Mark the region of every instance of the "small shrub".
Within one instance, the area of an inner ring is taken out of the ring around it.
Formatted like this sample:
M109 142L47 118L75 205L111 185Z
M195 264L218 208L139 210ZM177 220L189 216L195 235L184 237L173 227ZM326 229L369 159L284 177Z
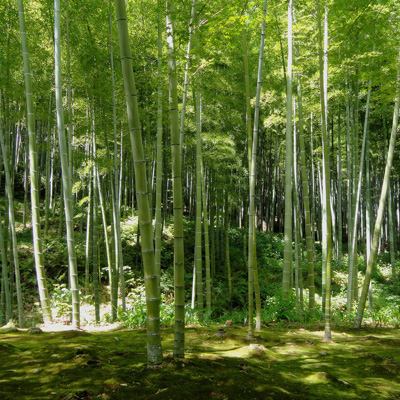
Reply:
M288 300L284 299L282 293L278 292L275 296L269 297L265 301L263 310L262 311L262 319L264 323L287 321L291 322L299 320L300 313L296 306L295 300L294 296L290 296Z
M56 310L56 318L66 314L70 313L72 309L72 298L71 291L68 289L66 284L55 284L51 298L51 306L52 310Z

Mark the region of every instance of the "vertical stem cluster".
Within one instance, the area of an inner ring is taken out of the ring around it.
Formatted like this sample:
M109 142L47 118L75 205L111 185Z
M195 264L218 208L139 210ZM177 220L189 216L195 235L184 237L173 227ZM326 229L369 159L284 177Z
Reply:
M111 12L111 0L109 2L109 18L110 62L111 70L112 92L113 116L114 151L113 159L114 169L114 174L111 174L112 209L113 213L114 240L115 254L115 260L116 276L119 275L121 287L121 294L122 310L124 313L126 309L125 288L125 281L123 265L123 259L121 235L120 222L120 181L121 175L119 170L118 161L117 127L116 107L115 96L114 58L113 56L112 35ZM116 290L118 293L118 280L116 283Z
M161 0L158 0L158 48L157 71L158 82L157 99L157 130L156 165L156 194L155 217L155 267L160 280L161 269L161 246L162 224L161 206L162 198L162 184L163 162L163 143L162 106L163 89L162 84L162 11ZM158 284L160 292L160 282L159 280Z
M39 184L38 183L38 159L36 145L36 140L33 97L32 88L32 78L29 55L28 51L24 12L23 0L18 0L18 8L24 69L25 86L27 109L27 122L29 145L29 156L30 178L31 198L32 220L33 242L36 273L40 300L43 317L46 322L51 320L50 300L46 282L46 276L44 266L44 260L42 246L40 219Z
M317 7L318 42L319 48L319 74L320 96L321 114L322 136L323 155L322 174L322 183L324 200L323 203L323 213L325 217L323 220L325 224L326 244L326 257L323 261L326 274L325 303L325 339L330 341L331 337L330 315L331 299L331 269L332 247L332 229L331 208L330 185L329 155L326 118L327 91L327 87L324 83L324 62L327 63L323 56L322 36L321 11L320 0L317 0Z
M256 295L257 319L257 324L256 329L261 329L261 307L259 297L259 287L256 261L255 206L255 194L256 172L256 159L258 139L259 124L260 102L262 75L265 33L265 21L267 4L267 0L264 0L263 11L263 16L261 32L258 69L256 96L254 120L252 146L251 165L249 173L250 177L249 186L249 233L248 240L249 244L248 255L248 274L249 278L248 282L249 310L249 329L248 333L250 338L254 335L253 308L253 291L257 290Z
M174 46L174 9L172 0L167 0L167 14L166 18L167 32L168 55L169 83L169 101L170 121L171 143L172 176L173 186L174 231L174 264L175 308L175 336L173 353L176 358L184 357L185 296L184 287L184 262L183 227L183 210L181 169L182 171L178 114L177 85L176 56Z
M186 56L185 70L184 77L184 82L182 98L182 103L180 123L180 130L179 135L180 135L181 157L182 155L183 144L184 126L185 114L186 110L186 106L187 88L189 80L190 50L191 52L192 35L194 27L193 22L194 24L194 18L196 6L196 0L192 0L191 15L189 26L189 35Z
M67 236L67 238L69 274L72 297L72 324L75 329L79 329L80 325L80 306L78 278L77 262L75 248L73 220L73 207L72 184L71 170L69 165L67 145L65 132L63 108L61 68L60 9L60 0L54 0L54 10L55 12L54 25L55 73L55 85L56 105L57 123L62 173L62 180Z
M297 75L297 85L298 107L298 120L299 134L300 156L300 167L303 195L304 215L305 223L306 245L307 253L308 275L309 303L309 309L314 312L315 309L315 295L314 272L313 228L312 230L309 193L308 176L307 178L306 164L305 147L303 123L302 95L302 91L300 75Z
M352 259L352 263L350 263L349 268L348 287L347 296L348 306L351 311L355 291L354 286L357 285L358 280L353 278L355 274L357 277L357 261L356 246L358 217L359 211L361 191L363 169L364 165L366 141L368 125L368 120L370 100L371 88L371 77L369 80L368 87L367 100L365 118L363 137L361 156L360 161L359 174L357 184L357 189L355 198L353 199L354 203L354 211L352 221L353 225L351 230L352 232L351 240L350 244L349 253L353 255Z
M0 122L0 137L1 151L3 159L6 182L6 192L8 203L8 216L11 233L12 247L15 276L15 281L17 296L18 319L20 327L23 327L24 322L23 315L23 303L21 285L17 240L15 221L14 202L11 179L10 167L9 152L4 139L1 120Z
M292 0L289 0L288 9L288 51L287 68L286 107L286 146L285 169L285 207L284 230L284 250L283 273L283 280L282 285L284 298L288 299L290 295L290 287L292 263L292 193L292 177L293 155L292 122Z
M203 323L204 318L203 309L203 291L202 268L202 192L201 182L202 176L201 172L202 158L201 127L201 94L198 81L196 92L196 165L196 212L195 235L195 261L196 281L196 285L198 304L198 318L200 323Z
M132 58L129 43L129 38L125 0L115 0L119 37L121 64L124 81L124 88L126 97L127 111L134 166L136 181L135 187L136 191L141 236L142 254L144 268L147 314L147 352L149 365L162 363L162 353L160 331L160 306L159 301L158 278L154 260L152 225L150 217L150 213L147 189L146 168L146 163L144 157L142 137L140 126L137 96L133 71Z
M203 208L204 233L205 251L206 275L206 308L207 316L210 316L211 308L211 279L210 252L209 229L209 223L207 207L207 198L203 160L201 160L201 164L202 176L201 180L202 184Z
M386 164L384 177L382 185L379 204L373 235L371 250L366 270L360 298L358 304L356 318L356 327L360 329L370 284L372 272L375 265L378 251L379 239L382 223L385 205L387 197L389 184L390 172L393 162L393 156L396 139L399 116L399 109L400 101L399 97L400 63L400 55L399 55L398 78L396 90L396 95L392 127L390 140Z
M342 171L341 148L341 128L340 111L339 109L338 118L338 143L337 166L337 224L338 228L337 239L338 237L337 257L338 265L341 266L342 250L342 232L343 228L342 217Z
M228 292L230 297L232 293L232 278L230 260L230 255L229 232L230 218L229 211L230 213L229 206L229 197L228 188L226 188L225 191L225 247L225 266L227 275L228 287Z

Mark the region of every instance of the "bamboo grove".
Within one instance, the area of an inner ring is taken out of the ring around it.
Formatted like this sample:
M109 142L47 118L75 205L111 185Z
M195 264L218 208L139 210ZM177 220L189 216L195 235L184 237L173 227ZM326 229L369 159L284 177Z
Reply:
M355 312L355 325L360 328L367 300L373 301L371 280L378 253L386 247L390 250L394 291L398 289L395 258L400 219L400 183L395 150L399 108L399 13L396 1L328 1L324 2L264 1L137 0L106 2L63 0L9 0L0 2L0 86L1 202L0 213L1 289L0 318L2 325L15 318L24 327L24 291L29 281L36 280L43 321L52 321L47 274L54 268L62 269L71 295L71 320L74 328L80 328L80 302L83 294L94 298L96 321L100 322L100 297L102 278L109 286L110 311L113 322L126 307L125 265L143 271L147 316L148 363L162 363L160 324L161 275L165 267L162 239L167 222L172 220L175 332L174 357L185 357L185 306L188 301L187 274L193 273L193 303L201 324L210 318L220 279L225 282L226 297L234 292L239 276L245 276L249 286L242 293L248 308L249 337L261 328L264 296L260 281L270 266L257 264L257 231L283 234L284 250L280 292L286 302L294 297L298 308L312 312L320 305L325 317L325 340L330 340L331 285L336 265L348 264L347 312ZM15 204L22 204L24 228L31 227L34 247L33 271L20 263ZM136 216L138 224L132 235L142 251L139 258L122 249L121 224ZM46 261L51 235L65 236L67 247L63 265L53 266ZM229 240L231 227L244 229L239 268L233 266ZM187 221L195 221L193 265L188 265L185 246ZM315 274L316 251L322 251L322 276ZM76 243L76 232L85 233L85 243ZM356 260L364 253L364 274ZM84 257L77 256L77 247L84 247Z

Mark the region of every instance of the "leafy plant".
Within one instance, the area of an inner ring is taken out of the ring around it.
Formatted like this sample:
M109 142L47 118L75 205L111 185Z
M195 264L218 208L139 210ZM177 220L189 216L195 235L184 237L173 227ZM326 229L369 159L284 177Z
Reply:
M53 291L51 298L51 304L52 310L56 310L56 316L59 317L66 314L70 313L72 309L72 300L71 291L67 289L67 285L63 283L64 284L54 284Z
M140 301L130 309L124 312L119 307L118 314L121 325L131 328L141 328L145 327L146 321L146 311L147 311L145 302Z
M275 296L269 297L266 299L262 313L262 319L264 323L287 321L291 322L294 321L298 321L300 316L299 310L296 308L295 299L292 295L288 300L284 299L281 292L278 292Z

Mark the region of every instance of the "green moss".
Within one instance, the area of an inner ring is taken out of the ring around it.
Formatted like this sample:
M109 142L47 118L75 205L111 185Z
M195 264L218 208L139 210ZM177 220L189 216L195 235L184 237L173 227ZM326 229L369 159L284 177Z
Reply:
M187 329L186 344L186 358L182 360L172 359L173 329L162 330L165 360L160 368L148 369L146 363L146 336L144 330L124 330L92 333L75 331L46 333L34 336L24 332L0 334L2 366L0 370L0 398L5 400L18 398L22 400L33 399L139 399L307 399L394 399L400 397L400 355L398 351L400 331L391 329L342 330L333 334L333 343L323 343L323 331L298 329L266 328L252 342L261 346L250 348L246 328L226 328L226 335L222 338L215 335L219 328L192 327Z

